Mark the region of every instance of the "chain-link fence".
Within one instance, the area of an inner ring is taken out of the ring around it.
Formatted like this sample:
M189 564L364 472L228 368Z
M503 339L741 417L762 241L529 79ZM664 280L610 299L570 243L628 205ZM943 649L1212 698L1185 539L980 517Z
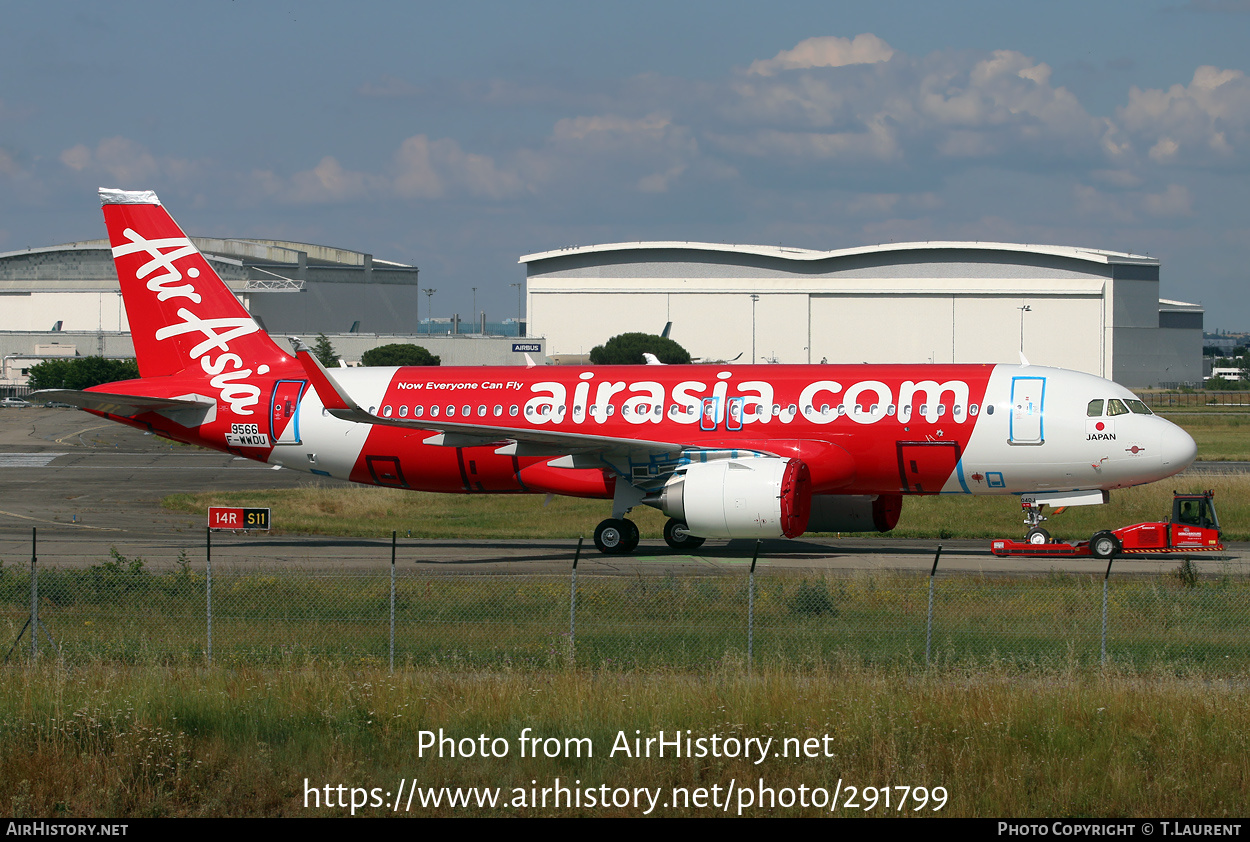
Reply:
M336 570L284 557L263 558L247 547L215 548L209 564L188 561L188 551L156 564L114 553L100 562L65 567L54 560L0 565L0 630L8 662L34 657L89 661L286 665L320 662L381 666L436 665L487 668L705 669L728 664L785 664L795 666L850 660L862 663L950 664L1004 662L1024 667L1115 664L1229 674L1250 669L1250 572L1236 563L1200 576L1183 560L1166 576L1067 574L1015 578L942 572L936 564L933 575L785 569L763 564L726 573L678 572L589 575L574 568L565 574L440 574L414 567L410 546L393 562L394 547L380 542L373 565Z
M1185 391L1162 391L1142 392L1139 397L1151 407L1158 409L1193 407L1220 406L1242 407L1250 405L1250 391L1226 391L1189 390Z

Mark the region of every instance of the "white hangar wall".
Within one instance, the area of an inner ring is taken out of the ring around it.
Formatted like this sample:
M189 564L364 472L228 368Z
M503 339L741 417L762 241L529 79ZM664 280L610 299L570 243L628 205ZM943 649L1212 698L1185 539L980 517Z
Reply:
M831 363L1018 362L1021 345L1029 362L1089 372L1139 388L1171 383L1201 383L1201 307L1158 299L1159 260L1144 256L1069 247L974 243L911 243L827 252L771 247L681 243L634 243L575 248L526 256L530 335L546 337L549 356L582 355L612 336L627 331L659 332L667 321L673 323L670 335L698 358L744 362Z

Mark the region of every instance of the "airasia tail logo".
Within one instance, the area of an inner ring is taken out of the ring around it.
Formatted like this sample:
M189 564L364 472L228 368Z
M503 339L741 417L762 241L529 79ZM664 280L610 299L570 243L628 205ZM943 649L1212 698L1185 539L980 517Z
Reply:
M199 334L203 339L189 350L190 358L198 361L205 374L210 375L209 384L218 391L218 400L228 404L233 414L251 415L260 398L260 387L243 381L254 374L251 368L245 368L242 358L230 350L229 343L238 338L259 331L259 325L249 317L204 318L186 307L180 307L176 312L181 321L160 327L154 334L157 341L188 334ZM203 301L192 282L201 275L198 268L188 267L184 275L175 262L199 253L187 237L146 239L129 227L122 234L129 242L112 248L114 259L144 251L151 259L136 270L136 277L162 302L176 298L184 298L197 305ZM255 372L262 375L270 370L262 363Z

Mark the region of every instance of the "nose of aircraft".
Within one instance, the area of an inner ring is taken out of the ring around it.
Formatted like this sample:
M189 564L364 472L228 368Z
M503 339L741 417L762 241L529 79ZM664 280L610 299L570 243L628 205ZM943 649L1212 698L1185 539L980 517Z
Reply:
M1195 460L1197 453L1197 447L1195 441L1185 430L1170 422L1166 422L1161 437L1161 463L1163 468L1173 474L1185 470Z

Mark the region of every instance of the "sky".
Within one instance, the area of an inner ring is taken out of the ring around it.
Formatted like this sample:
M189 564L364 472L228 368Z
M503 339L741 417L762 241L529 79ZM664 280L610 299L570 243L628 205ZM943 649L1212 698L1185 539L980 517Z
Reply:
M1162 296L1205 305L1207 330L1250 330L1250 0L1138 0L790 2L359 2L46 2L6 5L0 36L0 252L104 237L96 188L153 189L190 235L278 238L336 246L419 266L436 316L471 313L473 296L492 321L515 315L522 255L575 245L642 240L689 240L837 249L894 241L973 240L1084 246L1160 257Z

